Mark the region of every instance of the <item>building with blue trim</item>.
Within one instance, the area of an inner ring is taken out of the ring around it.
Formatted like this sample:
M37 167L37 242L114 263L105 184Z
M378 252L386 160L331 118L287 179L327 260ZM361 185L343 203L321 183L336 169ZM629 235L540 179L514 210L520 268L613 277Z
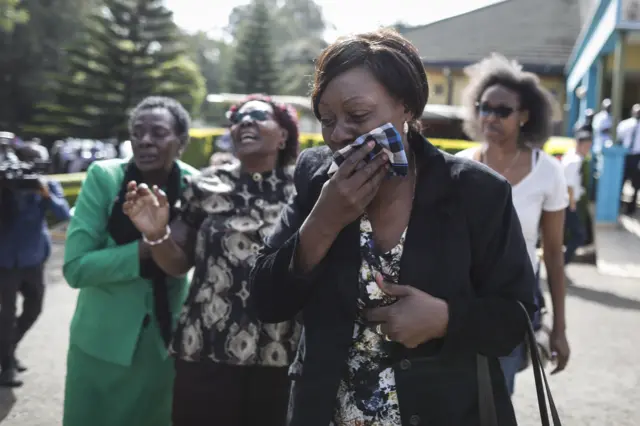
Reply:
M640 0L583 0L590 11L584 20L582 30L577 40L565 69L566 77L567 108L566 131L570 136L574 125L582 116L587 107L597 110L602 99L610 98L612 102L612 114L615 128L616 124L628 115L633 104L640 103Z

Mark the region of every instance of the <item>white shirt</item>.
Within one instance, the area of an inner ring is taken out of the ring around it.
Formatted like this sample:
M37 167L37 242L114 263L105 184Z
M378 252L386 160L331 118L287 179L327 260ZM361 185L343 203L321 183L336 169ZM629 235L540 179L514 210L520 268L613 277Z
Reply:
M38 151L41 160L45 161L49 161L50 157L47 148L41 145L34 144L32 147L34 150Z
M133 152L131 142L130 140L126 140L121 143L119 147L119 158L125 159L129 159L133 157Z
M640 129L638 119L634 118L629 118L620 122L617 128L617 139L622 141L623 146L629 150L628 154L640 154Z
M593 143L593 150L597 151L601 150L605 142L609 137L602 132L610 130L612 126L612 122L611 115L607 111L603 110L594 115L592 124L594 136Z
M574 200L577 202L581 198L585 191L585 190L582 186L582 179L581 172L583 161L583 159L573 148L564 154L561 162L564 169L564 173L568 188L573 188Z
M519 219L530 259L535 270L537 270L538 262L536 251L536 247L539 237L540 219L543 211L548 212L560 211L566 209L569 203L567 185L565 180L563 168L559 160L542 151L539 151L537 162L532 166L532 171L518 183L512 187L512 200ZM473 159L480 147L473 147L455 154L465 158ZM534 150L533 159L536 155Z

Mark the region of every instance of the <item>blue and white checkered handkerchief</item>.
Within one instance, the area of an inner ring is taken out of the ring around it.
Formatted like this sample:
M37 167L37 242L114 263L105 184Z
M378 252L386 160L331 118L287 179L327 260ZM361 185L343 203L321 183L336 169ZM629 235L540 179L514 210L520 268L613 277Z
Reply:
M366 162L370 161L379 153L384 149L390 160L391 166L388 174L391 176L407 176L408 172L408 162L401 135L391 123L387 123L357 138L354 142L338 151L333 154L333 162L328 172L329 176L333 175L338 169L344 160L348 157L352 150L357 149L361 147L371 140L375 141L376 145L365 159Z

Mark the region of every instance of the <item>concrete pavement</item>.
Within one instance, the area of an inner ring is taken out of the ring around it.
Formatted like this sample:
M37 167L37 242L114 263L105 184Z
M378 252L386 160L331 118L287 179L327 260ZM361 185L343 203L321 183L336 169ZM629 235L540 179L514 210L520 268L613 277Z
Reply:
M567 295L568 339L573 352L567 370L550 378L550 386L560 413L564 426L640 426L640 368L638 354L640 350L640 279L634 278L608 277L598 274L595 266L578 264L567 267L568 284ZM532 370L527 370L517 377L514 405L521 426L540 425Z
M570 265L566 271L570 280L567 299L568 333L573 356L566 372L550 378L550 384L560 410L564 426L640 426L640 331L640 279L602 276L593 265ZM75 305L76 293L65 284L61 274L61 246L56 244L48 270L48 287L44 312L35 327L27 337L19 351L19 357L31 368L23 376L25 386L12 392L0 389L0 422L4 426L57 426L61 424L65 368L65 354L68 338L68 326ZM518 376L514 401L520 424L526 426L539 424L532 371L528 370Z
M18 353L20 359L30 369L21 376L25 382L24 386L14 391L0 388L0 424L10 426L61 426L61 420L66 362L66 350L68 339L68 328L75 304L76 292L67 286L62 275L63 246L59 244L54 244L51 258L47 268L47 291L45 297L45 305L41 317L26 337Z
M595 228L595 240L597 255L597 264L599 272L605 275L614 276L640 278L640 221L638 216L632 217L621 215L616 224L597 224Z

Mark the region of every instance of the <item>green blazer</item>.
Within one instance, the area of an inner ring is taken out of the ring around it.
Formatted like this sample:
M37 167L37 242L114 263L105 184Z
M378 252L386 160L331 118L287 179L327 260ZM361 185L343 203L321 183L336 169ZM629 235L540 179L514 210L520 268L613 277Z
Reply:
M130 365L143 324L144 316L149 315L153 320L153 298L151 281L139 277L138 241L118 246L111 238L106 230L108 219L124 178L127 160L116 159L96 162L90 166L75 205L75 210L67 231L63 271L67 283L73 288L80 289L70 331L70 344L75 345L88 354L102 360L125 366ZM187 292L187 277L169 278L169 295L172 312L176 321ZM178 162L183 176L200 173L195 169L184 163ZM157 345L161 354L168 355L158 332Z

